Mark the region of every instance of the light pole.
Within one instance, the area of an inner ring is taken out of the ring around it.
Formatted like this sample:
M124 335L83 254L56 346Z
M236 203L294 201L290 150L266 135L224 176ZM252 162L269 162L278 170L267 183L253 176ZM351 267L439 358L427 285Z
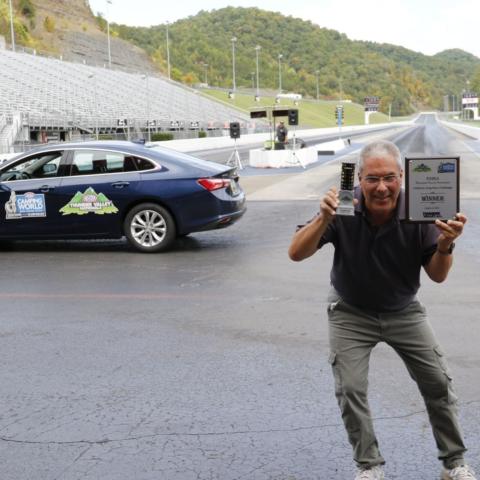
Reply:
M166 25L166 39L167 59L167 67L168 77L169 81L171 79L170 60L169 40L169 23L167 20Z
M233 37L231 38L232 46L232 67L233 71L232 76L232 83L233 93L237 92L236 91L236 81L235 62L235 45L237 41L237 37Z
M259 98L259 52L261 48L262 47L258 45L255 47L256 55L256 96L258 100Z
M10 20L11 40L12 51L15 51L15 37L14 32L13 15L12 2L13 1L9 0Z
M88 74L88 78L93 79L94 89L94 104L95 110L94 115L95 113L95 132L96 140L100 139L99 138L98 127L98 113L97 92L97 86L96 77L94 73Z
M283 59L283 54L278 54L278 58L279 74L279 93L282 93L282 77L281 62L282 57Z
M107 30L107 34L108 54L108 65L110 69L111 67L111 51L110 36L109 17L109 11L108 7L109 3L111 6L112 2L111 0L106 0L106 12Z
M151 141L150 122L150 111L149 90L149 79L148 75L142 75L142 79L145 80L145 86L146 108L146 120L147 134L147 138L149 142Z
M316 79L316 97L317 103L319 100L319 70L317 70L315 71Z
M208 69L209 64L208 63L204 63L203 65L205 69L205 83L207 87L208 85L208 79L207 75Z

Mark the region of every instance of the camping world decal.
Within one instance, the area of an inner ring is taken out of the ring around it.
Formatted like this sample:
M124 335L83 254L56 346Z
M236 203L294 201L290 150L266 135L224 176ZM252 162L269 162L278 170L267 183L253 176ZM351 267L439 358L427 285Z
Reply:
M5 219L17 219L37 217L46 217L46 207L44 194L36 194L32 192L27 192L24 194L18 194L14 191L11 191L10 198L5 204Z
M77 192L71 200L63 207L59 211L64 215L68 215L72 214L81 215L92 213L101 215L106 214L114 214L118 212L118 209L114 206L112 201L107 198L103 193L96 193L92 187L88 187L83 193Z

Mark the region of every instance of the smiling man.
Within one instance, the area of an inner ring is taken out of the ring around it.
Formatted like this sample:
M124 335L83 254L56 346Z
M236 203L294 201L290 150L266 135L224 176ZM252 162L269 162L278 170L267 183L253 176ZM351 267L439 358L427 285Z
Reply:
M451 267L454 242L461 234L467 218L459 212L454 219L443 222L438 220L433 224L414 224L404 222L404 193L401 187L403 174L400 150L390 141L377 141L365 146L360 153L359 170L359 185L355 190L355 216L337 216L338 190L333 186L320 201L320 213L296 232L289 249L289 257L296 262L306 259L327 243L332 243L335 249L331 278L332 289L328 299L330 350L329 358L335 379L335 392L358 469L354 480L384 480L383 460L379 450L367 398L369 358L373 347L380 342L388 343L403 360L411 376L415 380L424 399L443 468L441 480L476 480L473 471L465 463L463 455L466 450L457 420L455 395L444 356L427 319L425 308L415 297L420 285L420 274L422 266L432 281L441 282L445 280Z

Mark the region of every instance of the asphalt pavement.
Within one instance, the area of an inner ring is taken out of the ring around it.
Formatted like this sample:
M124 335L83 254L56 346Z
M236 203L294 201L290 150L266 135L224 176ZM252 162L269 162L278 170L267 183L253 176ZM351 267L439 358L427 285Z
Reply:
M228 229L192 235L179 241L172 252L156 255L135 254L123 241L69 242L22 242L0 252L1 273L0 360L0 480L353 480L354 465L336 402L328 358L326 303L333 249L327 246L306 262L292 263L286 254L295 226L315 214L321 194L339 179L339 159L357 156L359 147L373 136L357 137L350 148L315 168L279 175L241 176L249 199L246 217ZM425 117L415 129L392 134L404 153L459 153L462 159L461 208L470 218L463 236L457 243L453 270L445 284L435 284L423 275L420 296L440 341L447 353L459 398L460 417L469 451L467 459L480 471L480 335L479 320L480 157L478 143L437 126L433 118ZM370 374L370 402L389 480L438 479L440 467L422 399L399 358L383 344L373 351Z

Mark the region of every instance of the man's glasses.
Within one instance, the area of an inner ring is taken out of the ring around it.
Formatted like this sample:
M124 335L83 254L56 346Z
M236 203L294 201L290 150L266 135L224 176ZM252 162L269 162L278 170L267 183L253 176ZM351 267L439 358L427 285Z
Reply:
M367 184L372 185L378 185L382 180L385 185L390 185L396 182L399 178L399 176L395 174L390 174L392 175L381 176L383 177L377 176L366 176L362 178Z

